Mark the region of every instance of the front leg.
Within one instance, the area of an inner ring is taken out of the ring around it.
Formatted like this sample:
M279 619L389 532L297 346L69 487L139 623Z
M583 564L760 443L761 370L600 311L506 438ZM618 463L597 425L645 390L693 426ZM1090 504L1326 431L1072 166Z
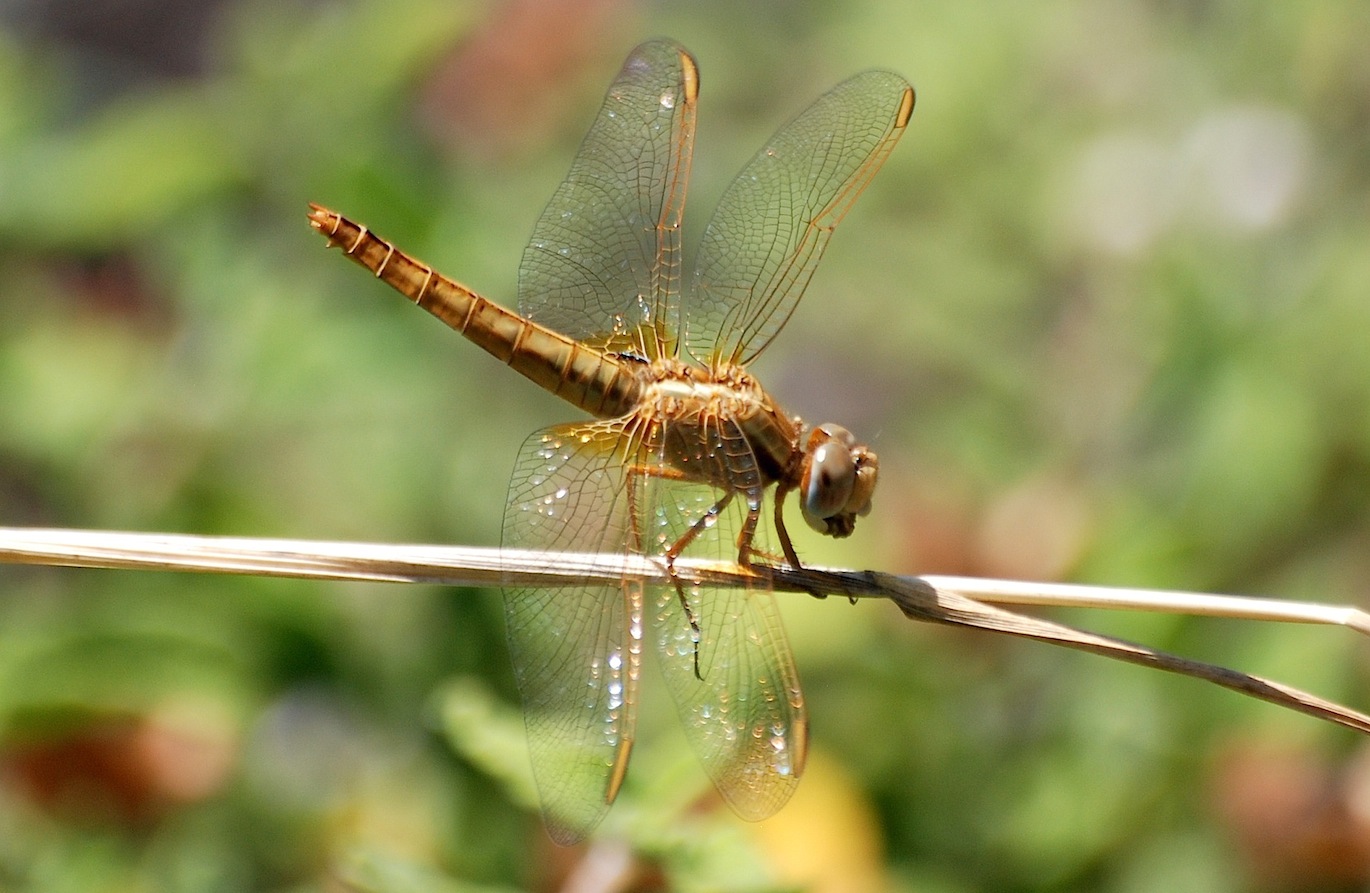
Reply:
M792 488L778 483L776 491L774 509L774 522L783 553L788 564L796 571L803 570L803 566L798 557L787 529L783 517L783 508L786 496ZM810 588L809 595L819 599L826 599L827 594ZM854 598L851 603L855 604Z
M774 503L774 523L786 561L794 570L803 570L802 566L787 530L783 517L783 509L785 498L792 488L782 484L777 485Z

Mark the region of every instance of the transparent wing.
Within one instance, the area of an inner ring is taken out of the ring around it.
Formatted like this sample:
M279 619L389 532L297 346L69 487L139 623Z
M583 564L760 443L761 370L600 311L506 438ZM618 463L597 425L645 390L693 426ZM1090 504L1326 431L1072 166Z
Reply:
M687 423L643 416L550 428L531 436L519 453L506 514L504 541L509 548L660 554L684 542L683 556L735 561L743 533L765 559L761 476L745 438L731 421L706 414ZM634 736L644 623L644 593L641 585L627 579L618 587L509 588L504 595L514 669L523 699L535 777L551 834L563 844L581 839L599 822L622 782ZM789 798L802 770L807 745L807 718L796 670L770 591L694 587L653 587L650 594L653 643L688 739L721 794L740 815L753 820L772 814Z
M786 322L805 290L832 233L885 160L904 130L913 109L914 91L902 77L886 71L868 71L843 82L778 131L729 186L704 233L685 309L685 342L689 353L702 364L745 363L761 351Z
M807 749L807 714L797 673L773 595L769 590L685 586L652 588L653 636L663 673L690 743L722 796L739 815L754 821L772 815L790 798L802 772ZM650 522L658 534L656 548L667 548L692 529L697 532L682 555L736 561L740 541L747 538L754 557L768 558L763 493L757 464L743 435L730 420L713 418L677 441L668 428L664 451L684 479L660 478L650 490Z
M520 266L519 305L522 314L577 339L598 343L614 336L628 336L633 347L649 359L673 350L680 275L680 227L693 147L698 76L693 57L676 43L659 40L642 44L631 53L612 85L566 176L536 224Z
M505 588L504 603L512 662L522 698L533 769L549 831L559 843L570 844L584 837L602 818L621 784L634 737L642 648L643 594L641 585L627 581L621 586L568 586L545 588ZM620 446L621 426L603 422L558 426L535 433L521 448L511 482L502 539L507 548L623 552L632 528Z

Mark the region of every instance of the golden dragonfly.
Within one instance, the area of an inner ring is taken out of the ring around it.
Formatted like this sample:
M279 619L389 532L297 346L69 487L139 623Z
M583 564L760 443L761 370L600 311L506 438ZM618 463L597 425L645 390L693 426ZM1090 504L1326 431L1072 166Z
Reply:
M821 533L844 538L869 510L878 470L876 455L838 424L808 425L783 410L746 369L794 312L834 231L900 139L913 111L915 92L901 76L868 70L836 86L776 133L731 182L705 230L690 270L682 262L681 223L693 151L699 76L694 58L676 43L657 39L634 48L613 83L567 174L537 222L520 264L518 313L495 304L335 212L311 204L311 225L352 259L521 374L595 417L538 431L520 449L512 476L502 533L505 548L653 555L672 565L681 556L800 565L782 516L785 498L796 490L803 519ZM672 574L676 585L651 587L628 577L619 585L505 589L504 602L512 660L523 701L534 775L550 833L560 844L580 840L596 826L622 787L633 745L644 650L654 650L689 740L722 797L747 820L770 816L789 799L804 768L809 723L800 682L772 594L761 582L747 590L700 585ZM766 492L773 485L774 552L765 518Z

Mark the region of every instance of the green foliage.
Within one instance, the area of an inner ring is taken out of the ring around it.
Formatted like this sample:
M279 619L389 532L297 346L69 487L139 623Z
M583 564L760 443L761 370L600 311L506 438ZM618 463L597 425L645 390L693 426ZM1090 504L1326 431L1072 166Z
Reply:
M1360 4L1057 2L1034 4L626 4L612 27L587 3L578 27L538 29L493 5L431 0L283 4L226 1L202 34L197 75L159 73L155 46L111 51L18 20L0 24L0 523L331 539L496 543L509 465L528 431L571 416L324 248L303 220L307 200L335 206L497 301L512 303L521 247L623 54L643 36L669 33L697 53L703 75L689 233L764 136L834 82L866 66L900 70L920 91L909 133L838 233L803 305L758 369L786 407L873 436L884 474L874 514L851 541L800 544L815 563L1262 593L1334 603L1362 599L1370 500L1370 66L1363 48L1370 17ZM220 578L0 568L0 888L18 890L546 890L587 854L554 851L537 820L496 594ZM1324 770L1359 743L1340 731L1193 683L1049 649L908 626L890 607L827 601L784 605L813 715L816 762L779 826L741 826L718 805L654 690L628 781L590 854L624 861L637 888L764 890L804 884L786 869L812 861L898 890L1243 890L1301 877L1303 890L1346 882L1323 864L1275 863L1279 845L1251 846L1229 779L1250 754L1292 753ZM1366 704L1365 654L1333 631L1242 628L1217 621L1072 616L1066 619Z

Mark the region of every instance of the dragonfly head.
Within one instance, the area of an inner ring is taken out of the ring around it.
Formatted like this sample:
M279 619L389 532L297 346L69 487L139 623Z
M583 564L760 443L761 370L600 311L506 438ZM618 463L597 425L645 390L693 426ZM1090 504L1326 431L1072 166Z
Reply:
M818 532L839 538L850 535L854 529L856 517L868 514L878 472L878 461L875 453L856 441L855 437L845 428L829 423L815 427L810 433L802 463L802 475L799 489L801 511L807 524Z

